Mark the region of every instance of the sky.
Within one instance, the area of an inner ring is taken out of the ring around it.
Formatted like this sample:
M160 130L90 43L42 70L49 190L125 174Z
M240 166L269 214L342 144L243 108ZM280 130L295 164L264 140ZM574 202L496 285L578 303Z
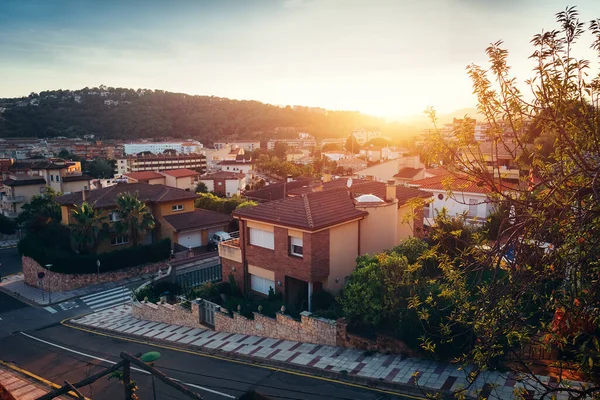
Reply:
M516 75L524 80L531 76L531 63L527 58L532 52L529 41L534 34L557 28L553 15L571 4L555 0L103 0L0 0L0 97L15 97L51 89L77 89L102 85L120 87L156 89L193 94L257 100L277 105L300 105L359 111L389 118L420 115L427 106L433 106L441 113L477 105L464 67L471 63L486 65L485 47L501 38L511 53L509 61ZM583 22L600 17L600 0L580 0L577 5ZM593 58L588 41L582 41L579 51L583 57Z

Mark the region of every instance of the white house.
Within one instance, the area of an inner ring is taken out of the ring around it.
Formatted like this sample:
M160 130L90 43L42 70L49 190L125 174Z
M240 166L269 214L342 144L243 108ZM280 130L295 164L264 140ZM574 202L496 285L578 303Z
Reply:
M199 181L204 183L207 187L208 191L224 195L230 197L236 194L240 194L244 190L247 183L245 174L230 172L220 171L215 173L206 175L200 177Z
M494 204L490 201L489 194L493 191L486 185L480 184L468 176L440 175L432 177L408 182L409 186L414 187L426 192L431 193L431 201L424 211L424 226L434 226L434 219L444 207L452 217L467 213L467 222L476 225L483 225L488 217L494 209Z

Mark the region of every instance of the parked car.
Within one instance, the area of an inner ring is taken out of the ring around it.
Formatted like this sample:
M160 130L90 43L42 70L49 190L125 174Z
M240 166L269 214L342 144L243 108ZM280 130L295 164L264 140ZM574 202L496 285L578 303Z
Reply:
M233 239L231 235L229 233L222 231L217 231L219 232L215 232L209 240L207 247L209 251L214 251L218 248L218 244L221 242Z

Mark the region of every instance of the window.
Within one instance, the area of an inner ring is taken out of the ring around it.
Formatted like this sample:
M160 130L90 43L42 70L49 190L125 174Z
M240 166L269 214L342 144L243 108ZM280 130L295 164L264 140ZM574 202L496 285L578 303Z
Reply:
M172 211L180 211L184 209L184 208L183 204L178 204L180 205L176 205L172 206Z
M118 212L116 211L114 211L109 214L109 222L115 222L120 220L120 217Z
M254 228L249 228L249 241L250 245L266 248L273 250L274 248L274 233Z
M116 235L118 236L113 236L111 239L111 245L115 246L116 245L120 245L128 243L128 236L126 235Z
M275 287L274 281L255 275L250 274L251 282L251 290L267 295L269 294L269 289L273 287L273 291Z
M470 217L476 217L477 215L478 200L476 199L469 199L469 209L468 213Z
M58 175L56 175L56 181L59 182L60 182L60 176Z
M54 175L50 175L50 180L53 181L54 181Z
M302 257L303 257L303 239L301 238L294 237L290 237L290 254L295 256Z

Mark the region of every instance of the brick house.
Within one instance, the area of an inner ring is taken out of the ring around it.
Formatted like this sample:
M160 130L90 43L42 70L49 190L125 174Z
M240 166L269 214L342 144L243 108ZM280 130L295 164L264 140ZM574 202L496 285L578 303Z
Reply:
M369 253L376 253L392 248L398 244L400 202L397 197L397 186L383 184L384 192L381 197L370 193L371 187L355 187L316 191L235 211L232 216L240 221L240 238L219 245L223 277L226 281L231 273L241 289L267 295L270 288L284 294L286 303L310 310L312 293L325 288L334 292L339 291L354 268L357 256ZM405 188L412 194L422 195L417 189ZM422 220L422 215L415 220Z
M141 243L148 244L169 237L175 249L178 245L187 248L193 248L206 245L210 236L217 231L227 230L230 220L230 216L210 211L194 208L194 202L198 195L192 192L159 184L137 183L119 183L115 185L90 191L77 192L57 197L57 202L61 205L62 223L68 226L72 221L72 211L75 206L79 206L85 201L100 210L109 226L111 235L100 243L98 251L109 251L113 249L130 246L129 238L125 235L117 235L113 228L114 224L118 219L117 208L117 199L121 193L137 193L139 199L145 203L152 214L156 223L154 230L146 234Z

